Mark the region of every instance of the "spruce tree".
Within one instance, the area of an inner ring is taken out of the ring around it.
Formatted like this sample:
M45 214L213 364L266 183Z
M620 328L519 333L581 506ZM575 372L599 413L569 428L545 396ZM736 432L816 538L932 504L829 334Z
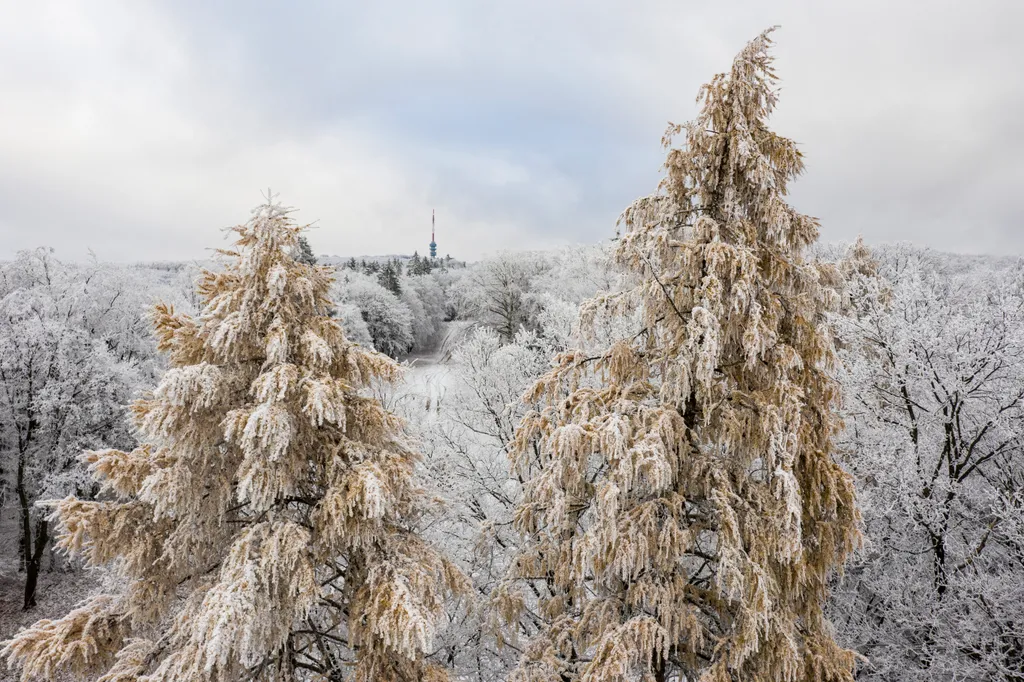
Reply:
M616 259L634 276L634 288L588 303L581 318L585 329L602 309L639 313L641 331L598 352L565 352L524 399L542 405L521 420L512 454L513 465L526 484L514 521L527 540L496 599L510 622L527 607L547 622L528 644L512 679L516 682L664 680L836 681L852 679L854 655L837 645L822 611L829 578L859 540L852 480L832 458L840 388L831 376L837 359L825 315L836 303L841 276L833 266L811 262L804 256L818 235L818 222L785 204L787 186L804 168L795 143L770 131L765 123L776 103L768 30L747 45L727 73L715 76L700 92L701 109L696 121L667 129L667 173L657 193L627 208ZM684 144L671 148L678 133Z
M378 274L378 283L396 296L401 295L400 270L400 264L394 260L388 260L381 268Z
M225 268L204 273L197 288L206 306L195 319L161 304L153 313L157 339L170 364L154 392L133 404L134 425L144 444L130 452L106 450L83 456L104 492L99 502L68 498L55 504L61 547L93 566L110 566L123 589L94 597L57 621L41 620L7 643L3 653L22 670L22 679L52 679L66 669L77 676L101 673L103 682L346 680L365 682L446 679L443 671L424 662L446 591L464 587L462 574L411 530L424 502L411 477L417 456L404 438L401 423L364 389L373 381L397 379L400 370L389 358L346 340L338 320L329 317L330 269L303 264L294 258L300 231L279 205L260 205L249 222L236 228L236 249L221 251Z
M317 259L308 240L304 235L299 235L297 242L295 259L300 262L309 265L317 265Z

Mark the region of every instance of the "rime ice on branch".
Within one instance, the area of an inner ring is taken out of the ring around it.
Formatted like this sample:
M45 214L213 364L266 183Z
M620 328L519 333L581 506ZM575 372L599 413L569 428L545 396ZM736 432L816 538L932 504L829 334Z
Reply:
M583 308L584 329L598 310L641 311L643 331L596 354L565 352L526 398L547 403L522 419L512 456L515 469L527 480L515 521L527 541L497 597L509 621L529 607L548 623L529 643L512 678L515 682L665 680L851 680L854 657L835 643L822 611L829 575L840 566L858 539L852 482L832 458L833 440L840 426L834 348L825 314L837 304L841 274L833 267L809 262L803 254L819 235L816 221L793 210L784 200L788 184L804 167L796 145L765 127L776 100L768 31L746 46L727 74L716 75L700 92L701 111L696 121L667 130L667 175L658 194L636 201L622 216L627 229L618 247L618 261L635 276L636 286L623 294L598 298ZM670 148L675 135L684 137L682 148Z
M363 390L371 380L396 380L399 368L388 358L346 340L338 321L329 317L330 270L296 261L301 230L278 204L258 206L249 222L236 228L236 249L222 251L224 270L204 273L198 287L205 307L195 320L158 305L153 314L160 350L168 355L170 366L154 392L133 404L134 423L144 444L131 452L107 450L83 456L105 491L101 501L61 500L53 513L61 531L60 546L93 566L110 565L123 576L124 592L96 597L57 621L41 621L14 637L3 651L11 664L22 666L22 680L51 679L61 671L101 675L103 682L211 680L319 680L400 681L447 679L444 671L424 663L447 590L462 589L465 581L457 569L414 534L409 526L422 507L422 494L411 478L417 457L403 438L401 423Z

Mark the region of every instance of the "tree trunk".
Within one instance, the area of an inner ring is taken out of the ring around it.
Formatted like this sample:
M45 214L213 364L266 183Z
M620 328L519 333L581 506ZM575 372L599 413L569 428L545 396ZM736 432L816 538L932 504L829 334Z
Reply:
M36 607L36 596L38 577L43 555L49 539L48 534L48 522L44 515L36 524L35 544L34 549L26 564L26 579L24 599L24 611Z
M656 682L665 682L669 678L667 673L668 667L667 662L663 658L654 665L654 677Z
M16 492L19 502L19 510L21 514L19 540L19 570L26 570L29 556L31 555L31 511L25 479L25 455L21 453L18 460L16 480Z

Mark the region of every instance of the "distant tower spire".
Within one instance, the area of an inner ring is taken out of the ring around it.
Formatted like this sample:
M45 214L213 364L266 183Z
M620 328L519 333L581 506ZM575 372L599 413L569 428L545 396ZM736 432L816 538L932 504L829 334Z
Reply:
M435 222L436 224L435 210L432 209L432 228L431 241L429 245L429 252L431 259L436 258L436 253L437 245L435 239Z

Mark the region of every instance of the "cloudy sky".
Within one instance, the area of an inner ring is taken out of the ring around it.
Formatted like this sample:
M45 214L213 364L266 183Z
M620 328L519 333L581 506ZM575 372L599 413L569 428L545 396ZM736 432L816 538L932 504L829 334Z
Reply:
M783 89L773 127L801 143L809 168L793 189L793 204L822 220L824 239L909 240L941 249L977 253L1024 253L1024 77L1024 1L903 0L710 2L630 0L480 2L475 0L272 2L35 0L0 3L0 260L24 248L50 244L66 259L84 258L90 249L106 260L188 259L222 244L221 227L243 222L268 186L319 228L309 237L317 252L342 255L423 252L429 239L430 209L437 209L440 252L469 259L499 249L598 241L614 234L616 216L632 199L655 188L663 155L659 140L667 122L692 118L698 86L727 65L747 39L778 23L776 56Z

